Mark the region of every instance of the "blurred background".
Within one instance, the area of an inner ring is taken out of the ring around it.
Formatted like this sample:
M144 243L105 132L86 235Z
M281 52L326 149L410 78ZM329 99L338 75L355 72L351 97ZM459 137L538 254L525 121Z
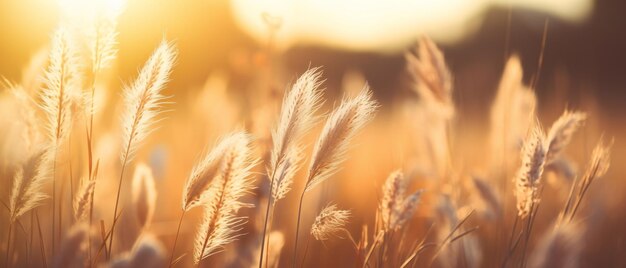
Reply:
M563 0L553 1L531 0L473 0L407 1L347 0L289 1L129 0L119 20L119 53L108 86L110 101L117 102L124 84L130 82L162 38L173 40L179 50L179 57L165 94L172 95L177 105L162 128L148 142L137 159L150 163L160 184L159 200L179 200L180 191L166 191L175 182L175 189L180 189L199 153L212 145L214 138L244 123L246 128L266 135L273 119L264 113L275 114L284 89L309 67L323 66L327 100L325 110L336 104L345 91L359 90L365 80L369 83L383 111L401 110L405 99L416 99L405 65L404 52L413 48L419 36L428 35L442 48L454 78L454 100L458 110L456 118L458 133L457 158L460 169L482 162L477 156L487 135L490 107L508 55L517 54L521 59L527 84L536 81L539 116L546 127L566 108L585 110L590 116L585 130L578 139L572 155L582 169L598 136L614 137L613 165L607 179L592 190L595 195L609 189L616 195L600 194L589 203L611 204L605 211L623 211L625 183L614 184L626 170L620 163L626 154L626 74L626 15L626 0ZM360 186L364 191L342 192L325 187L323 191L343 207L354 209L356 215L367 215L353 219L353 233L358 233L360 225L372 220L381 182L392 170L408 166L402 141L380 141L379 137L392 137L402 121L383 116L355 142L361 145L373 140L373 146L363 146L351 154L344 171L336 176L350 178L335 182L339 189L348 188L356 181L373 178ZM12 81L20 81L24 68L38 52L46 47L60 16L57 0L0 0L0 75ZM622 256L626 249L626 214L610 213L597 219L604 228L593 229L594 240L589 242L583 261L588 265L613 266L626 265ZM155 218L155 231L170 243L172 226L179 210L177 202L162 202ZM110 170L117 168L115 146L103 146L99 155L111 157ZM109 111L96 113L106 125L117 125ZM100 141L117 140L115 129L101 134ZM196 222L190 219L186 238L190 241ZM293 223L276 222L276 229L291 229ZM379 157L376 168L369 166L373 156ZM321 262L336 261L331 258L318 258ZM539 58L543 52L543 61L539 68ZM321 255L333 252L313 251ZM363 196L374 197L363 201Z
M282 75L291 81L308 66L325 66L329 89L335 89L346 72L361 72L381 99L386 99L403 90L400 72L404 69L403 52L413 44L418 36L427 34L442 46L454 74L457 94L486 94L494 91L507 53L519 53L527 74L535 74L545 20L549 20L544 62L537 90L540 95L548 94L562 85L574 102L584 92L595 95L612 119L626 112L624 105L626 78L623 74L626 62L626 37L624 33L626 2L618 0L595 1L591 0L529 1L507 0L381 1L262 1L130 0L120 19L119 55L118 68L119 80L128 82L162 37L175 40L181 52L170 89L180 96L194 86L202 85L209 74L216 71L227 72L235 83L244 83L255 75L255 70L274 61L280 61ZM0 0L0 74L11 80L17 79L33 54L46 45L59 17L57 0ZM462 96L459 103L481 107ZM273 46L275 54L268 54L268 46ZM272 33L272 23L281 25ZM263 13L269 14L270 20L261 18Z

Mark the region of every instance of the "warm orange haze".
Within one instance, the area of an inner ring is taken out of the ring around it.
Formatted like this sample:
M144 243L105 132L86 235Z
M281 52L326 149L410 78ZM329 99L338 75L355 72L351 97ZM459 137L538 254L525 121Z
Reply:
M311 1L27 0L0 2L0 202L0 267L622 267L626 266L626 203L623 158L626 153L625 101L626 41L620 12L626 4L583 0L541 1L494 0L448 1Z

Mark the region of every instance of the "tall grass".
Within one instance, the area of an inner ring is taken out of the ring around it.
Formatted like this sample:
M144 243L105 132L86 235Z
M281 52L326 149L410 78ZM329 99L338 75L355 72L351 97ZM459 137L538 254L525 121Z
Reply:
M335 101L331 89L325 96L323 67L309 68L295 77L285 92L271 91L277 105L254 94L235 95L226 84L216 90L212 80L192 102L195 92L177 91L177 105L165 94L178 54L173 42L161 41L131 83L121 88L103 87L105 68L113 72L117 57L117 20L120 10L101 10L86 14L61 15L63 23L53 33L48 51L36 57L21 82L3 81L9 90L0 92L0 141L0 175L6 190L1 197L5 209L1 251L5 267L241 267L348 267L576 267L596 251L583 240L608 245L606 237L594 237L603 230L611 232L605 213L617 217L622 204L615 205L601 192L617 184L608 178L613 143L600 137L595 149L588 151L587 143L598 138L593 127L601 121L596 110L542 108L533 87L525 85L521 57L511 56L506 62L491 105L483 117L486 129L478 129L483 139L467 138L460 126L466 107L456 105L460 93L442 49L425 36L404 55L406 69L397 75L409 80L408 98L393 102L379 101L367 84L346 91L343 98ZM99 88L121 92L108 101L99 99ZM72 218L63 220L64 208L71 208ZM127 170L134 170L130 183L125 182ZM589 162L580 173L575 163ZM202 150L216 137L220 137L210 149ZM175 108L170 119L161 115ZM545 118L559 117L549 126ZM408 119L398 115L408 110ZM475 93L465 98L482 98ZM596 258L613 255L604 252Z

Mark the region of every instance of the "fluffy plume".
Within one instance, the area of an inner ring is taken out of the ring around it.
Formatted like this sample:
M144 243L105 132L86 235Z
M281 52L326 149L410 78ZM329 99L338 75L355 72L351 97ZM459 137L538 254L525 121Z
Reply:
M382 221L382 228L386 231L399 228L412 217L416 209L423 191L421 190L415 192L407 197L405 195L407 183L401 171L395 171L388 177L383 187L383 195L379 207L379 215Z
M347 222L350 215L350 210L338 210L336 204L329 204L323 209L316 218L311 229L311 235L317 240L326 240L330 239L332 235L343 229Z
M412 53L406 53L405 58L408 63L407 67L409 68L410 74L414 75L414 80L418 82L416 89L420 95L425 98L435 99L439 103L451 104L452 100L452 76L446 65L444 56L442 52L431 39L424 37L419 40L416 52L417 56Z
M524 143L521 154L522 162L515 179L515 195L517 199L517 203L518 215L523 218L527 216L530 211L532 206L539 201L537 194L539 184L544 168L546 153L546 149L544 143L544 134L542 130L539 126L535 126Z
M350 100L344 100L340 106L330 115L316 143L312 156L312 160L308 170L308 176L305 191L309 191L336 172L340 163L343 162L350 140L366 123L372 119L377 106L376 102L372 100L372 95L367 85L356 97Z
M45 73L45 85L42 91L42 107L47 117L48 122L47 126L49 138L56 147L68 136L71 126L71 107L73 102L78 94L80 85L78 73L78 65L75 53L75 49L69 33L66 29L60 28L55 33L53 37L49 59L49 65Z
M579 257L582 250L583 241L582 240L583 232L582 228L572 223L558 225L556 229L548 229L548 233L544 235L539 244L530 257L529 262L529 267L533 268L566 267L575 268L579 266Z
M194 252L194 262L198 263L203 259L208 257L221 251L225 245L237 239L237 232L241 231L242 226L246 221L246 217L240 217L236 215L237 211L243 207L248 207L252 205L240 200L244 195L252 191L254 187L254 182L250 176L250 169L255 165L256 161L252 159L249 136L244 133L241 132L229 135L224 141L228 146L221 164L219 174L210 184L207 196L210 196L205 205L205 213L203 222L198 230L195 243Z
M520 60L518 56L514 55L509 58L507 62L498 87L497 94L493 102L491 110L491 128L490 132L491 152L491 163L493 167L501 170L508 167L502 167L503 163L504 155L518 151L523 141L526 134L531 126L536 106L536 97L533 91L523 84L523 72Z
M274 182L272 186L272 199L277 200L283 199L290 190L293 183L293 179L297 171L298 167L297 164L301 161L301 156L298 151L292 150L288 153L287 153L282 161L281 165L276 177L274 178Z
M272 133L273 147L271 153L270 165L268 170L269 178L273 178L272 193L274 199L277 200L284 198L285 194L290 190L300 157L299 156L300 150L298 142L305 132L310 129L315 119L314 114L318 109L320 104L321 90L319 89L321 72L318 68L314 68L307 71L298 79L283 101L280 118L277 127Z
M89 229L87 225L83 224L78 224L73 227L68 233L64 239L61 245L61 251L56 254L54 258L53 267L79 267L83 265L83 263L86 247L86 240L89 234Z
M135 82L124 90L124 97L126 109L123 119L123 145L125 149L122 152L122 160L126 159L130 161L133 157L138 146L153 129L154 119L161 111L162 106L166 97L161 94L161 92L168 80L176 56L176 52L174 46L164 40L159 46L141 70L138 77Z
M107 8L102 11L97 13L91 28L88 32L87 38L90 51L92 68L92 72L96 73L103 68L107 68L117 55L117 36L118 34L116 30L117 20L122 11L122 8Z
M18 169L14 175L13 184L10 197L10 219L12 223L19 217L28 211L42 204L42 201L47 198L47 195L42 192L42 187L46 176L45 168L43 162L45 161L44 150L38 150L31 155Z
M154 180L151 168L142 163L136 167L132 183L132 200L136 213L139 224L142 228L147 228L150 224L155 211L157 194Z
M413 89L419 96L419 105L415 106L414 113L411 118L419 127L420 140L416 141L422 143L417 145L419 154L430 162L428 172L440 176L444 176L449 163L449 127L455 113L455 109L452 96L453 84L451 74L446 64L442 51L429 39L425 37L420 39L415 53L406 53L405 57L409 71L415 83Z
M96 180L83 180L83 181L76 195L73 204L74 216L77 221L85 220L88 215L92 198L96 183Z
M391 219L394 215L397 209L404 201L404 196L406 189L406 183L403 176L402 172L398 170L390 174L383 186L383 196L379 207L380 215L383 225L382 223L384 229L389 230L391 227Z
M231 146L232 147L234 142L236 142L235 138L229 136L219 141L213 150L193 167L191 174L186 183L183 194L182 207L183 210L187 211L201 204L207 197L208 190L211 182L218 174L222 160Z
M586 117L586 114L579 112L573 112L565 111L553 124L548 133L546 139L546 148L547 152L546 157L546 164L549 164L555 161L565 147L569 144L574 133L583 123Z

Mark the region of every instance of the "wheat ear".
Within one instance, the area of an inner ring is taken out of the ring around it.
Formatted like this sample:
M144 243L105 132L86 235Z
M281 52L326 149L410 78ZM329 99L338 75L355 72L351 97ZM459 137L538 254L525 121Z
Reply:
M249 136L241 131L226 137L222 142L226 144L228 148L220 165L219 175L212 181L209 187L209 198L205 204L205 213L203 222L198 230L195 242L194 253L194 262L198 264L202 260L221 251L223 247L237 239L239 232L246 221L246 217L236 216L237 211L243 207L248 207L252 205L239 200L246 194L250 193L254 188L254 180L249 176L251 168L257 163L253 160Z

